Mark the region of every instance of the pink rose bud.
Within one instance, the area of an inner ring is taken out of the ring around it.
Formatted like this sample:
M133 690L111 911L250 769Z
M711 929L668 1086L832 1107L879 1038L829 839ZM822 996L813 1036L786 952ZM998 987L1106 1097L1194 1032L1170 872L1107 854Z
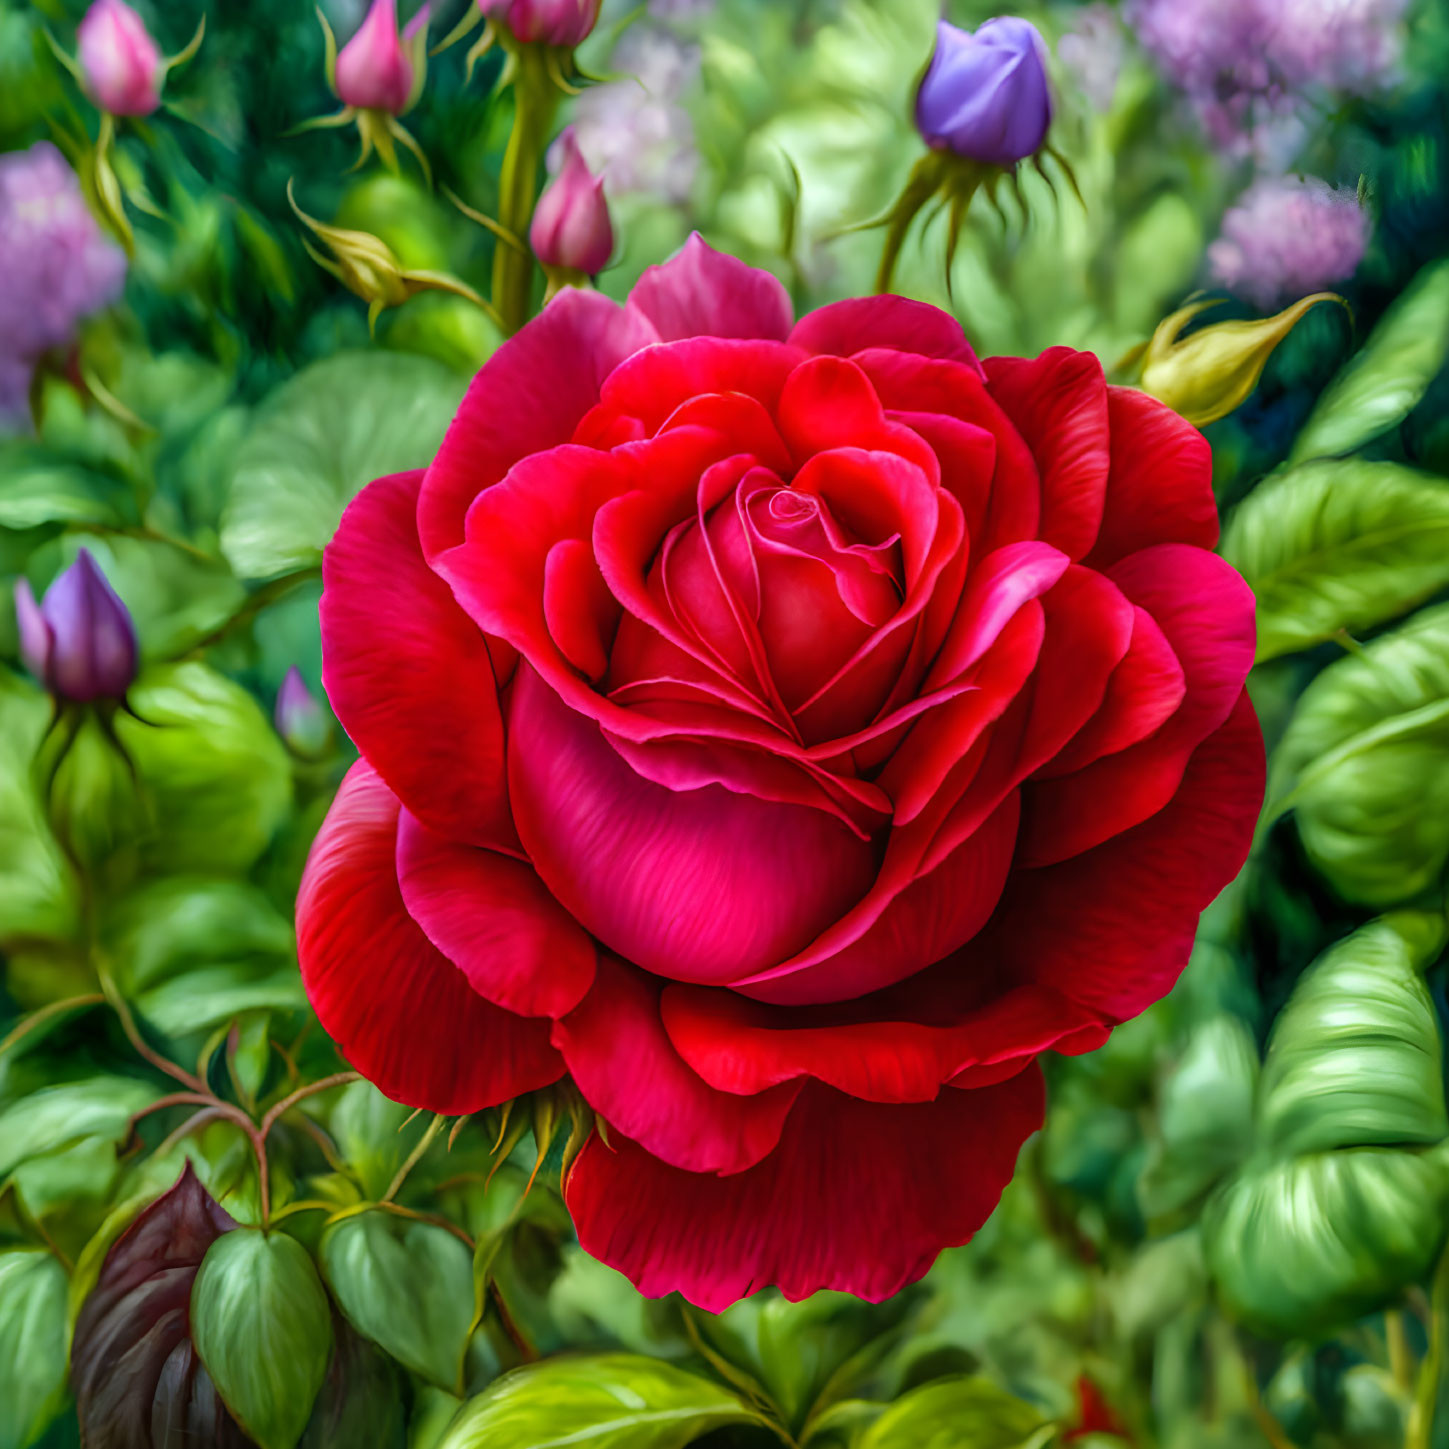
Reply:
M316 759L325 754L331 745L333 732L331 718L309 689L297 667L293 666L289 670L277 695L274 718L278 733L293 752L304 759Z
M343 103L361 110L377 110L396 116L408 110L417 99L413 86L422 78L429 7L424 4L399 37L395 0L374 0L360 27L336 57L335 89Z
M137 12L121 0L95 0L77 28L78 60L88 94L99 107L116 116L145 116L156 110L160 103L160 88L166 67L158 47Z
M73 564L56 577L38 604L27 580L22 578L15 587L15 606L22 656L27 666L53 695L79 702L122 697L136 676L138 643L131 615L87 550L81 549Z
M614 248L614 236L602 180L591 173L576 142L572 126L563 131L557 144L563 161L537 203L530 230L530 243L535 254L545 267L594 275L606 265Z
M591 33L599 18L601 0L478 0L484 16L501 21L518 41L570 48L576 47Z

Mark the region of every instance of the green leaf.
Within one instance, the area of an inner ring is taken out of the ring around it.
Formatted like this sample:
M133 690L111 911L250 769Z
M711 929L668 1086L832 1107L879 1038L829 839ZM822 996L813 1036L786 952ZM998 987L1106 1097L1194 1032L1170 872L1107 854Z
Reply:
M490 1449L496 1445L527 1445L531 1449L560 1449L564 1446L585 1446L589 1449L681 1449L706 1431L728 1424L762 1423L761 1419L723 1386L664 1362L626 1354L553 1358L509 1373L464 1405L436 1449Z
M47 1252L34 1250L0 1251L0 1449L24 1449L36 1442L64 1401L69 1335L66 1306L67 1282L63 1267Z
M472 1318L471 1265L468 1247L441 1227L402 1220L382 1211L372 1210L343 1219L324 1232L319 1254L324 1274L343 1313L355 1329L422 1377L444 1388L455 1389Z
M124 482L110 475L87 467L30 442L16 440L0 445L0 528L22 530L52 523L120 524L126 516L130 493Z
M100 1137L114 1143L124 1139L132 1116L159 1094L150 1084L121 1076L97 1076L80 1081L43 1088L0 1108L0 1181L29 1160L72 1146L86 1138Z
M1443 1243L1449 1200L1449 1162L1440 1043L1433 1005L1420 974L1442 949L1444 928L1441 917L1401 912L1373 922L1326 952L1300 980L1275 1027L1260 1082L1255 1157L1210 1201L1203 1220L1205 1254L1225 1306L1257 1331L1289 1337L1319 1337L1385 1304L1428 1270Z
M1331 664L1306 689L1274 755L1269 795L1273 814L1292 808L1303 847L1316 867L1345 899L1371 906L1391 906L1438 882L1449 859L1449 604L1423 611L1398 630Z
M52 703L41 692L8 674L0 673L0 943L28 938L65 939L74 932L80 894L75 875L49 828L32 776L32 762L52 718Z
M1449 259L1426 265L1391 306L1362 347L1329 384L1296 438L1289 462L1295 464L1309 458L1349 453L1403 420L1412 411L1449 358Z
M1233 511L1222 539L1222 553L1243 575L1258 597L1258 661L1266 660L1322 642L1342 630L1360 632L1394 618L1449 584L1449 482L1391 463L1349 459L1310 462L1265 480Z
M428 1128L427 1117L391 1100L368 1081L358 1080L339 1092L328 1124L345 1164L356 1173L366 1198L377 1200L385 1193L402 1164Z
M332 1341L331 1316L326 1294L305 1248L285 1234L239 1228L218 1238L207 1251L191 1293L191 1323L196 1350L231 1413L262 1449L294 1449L306 1425L326 1373Z
M180 876L156 880L128 894L107 917L102 933L120 991L158 1031L174 1036L207 1029L239 1014L262 1008L299 1009L306 1004L295 962L293 929L257 888L243 882L206 880Z
M117 714L115 727L155 805L155 828L146 852L147 863L157 872L226 873L245 870L261 855L287 810L291 796L291 771L283 747L255 700L237 685L200 662L151 667L140 675L128 698L135 715Z
M461 375L435 361L414 355L379 351L342 354L311 365L277 390L258 414L237 458L221 534L223 551L240 577L265 578L316 566L347 502L365 485L380 476L428 464L467 386Z
M1158 1103L1159 1135L1136 1189L1145 1215L1151 1218L1177 1212L1199 1199L1224 1173L1237 1165L1250 1152L1253 1136L1253 1107L1259 1067L1257 1046L1242 1020L1223 1013L1198 1026L1161 1091Z
M973 1449L1033 1449L1047 1442L1055 1432L1036 1408L1005 1393L988 1380L974 1375L937 1381L915 1389L891 1405L860 1438L860 1449L960 1449L968 1444Z

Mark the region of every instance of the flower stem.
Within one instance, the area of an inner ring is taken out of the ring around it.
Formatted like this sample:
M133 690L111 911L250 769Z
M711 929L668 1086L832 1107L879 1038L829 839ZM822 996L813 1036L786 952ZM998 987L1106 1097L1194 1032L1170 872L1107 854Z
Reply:
M499 225L515 237L526 237L536 200L538 176L560 94L548 70L547 46L524 44L517 47L514 85L515 116L501 171L498 216ZM500 244L494 252L492 300L505 332L511 335L526 322L530 309L534 260L531 253Z
M1428 1449L1433 1441L1433 1429L1440 1382L1444 1365L1446 1329L1449 1325L1449 1248L1445 1249L1439 1260L1432 1283L1428 1346L1421 1365L1405 1438L1405 1449Z

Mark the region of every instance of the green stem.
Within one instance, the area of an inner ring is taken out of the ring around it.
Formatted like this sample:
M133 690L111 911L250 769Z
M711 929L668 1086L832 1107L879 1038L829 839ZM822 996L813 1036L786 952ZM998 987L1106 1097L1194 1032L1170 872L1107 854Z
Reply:
M1449 1326L1449 1248L1439 1258L1432 1286L1428 1347L1421 1365L1405 1438L1405 1449L1431 1449L1436 1405L1444 1361L1446 1330Z
M517 48L514 85L515 117L501 171L498 216L500 226L517 238L526 237L536 200L537 182L560 93L549 74L546 46L526 44ZM505 331L511 335L523 326L530 311L534 259L531 253L500 244L494 252L492 300Z

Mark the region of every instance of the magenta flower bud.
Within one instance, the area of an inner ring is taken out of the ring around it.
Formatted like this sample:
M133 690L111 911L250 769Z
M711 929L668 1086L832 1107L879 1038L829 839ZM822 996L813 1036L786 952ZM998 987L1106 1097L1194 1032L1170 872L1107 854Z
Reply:
M1052 119L1052 103L1046 70L1044 41L1032 23L1012 16L989 20L972 33L942 21L938 24L936 49L916 98L916 125L930 147L949 150L969 160L1009 167L1039 151Z
M601 0L479 0L480 9L485 16L501 21L518 41L570 48L576 47L592 32L599 18Z
M72 565L55 578L38 605L27 580L21 579L15 586L15 603L22 658L38 679L56 696L78 702L123 697L136 675L138 660L137 635L129 612L87 550L81 549Z
M78 62L87 92L98 107L116 116L148 116L160 105L160 90L166 67L159 49L138 13L122 0L95 0L77 27Z
M530 244L539 261L548 268L594 275L606 266L614 247L614 234L601 178L593 176L578 146L572 126L562 132L556 145L562 162L538 201L530 228Z
M299 670L294 666L288 670L276 699L274 717L277 732L294 753L305 759L316 759L325 754L331 745L333 731L331 718L309 689Z
M430 7L424 4L399 37L395 0L374 0L359 29L336 56L335 89L343 103L361 110L375 110L398 116L412 107L417 98L425 66L426 36Z

